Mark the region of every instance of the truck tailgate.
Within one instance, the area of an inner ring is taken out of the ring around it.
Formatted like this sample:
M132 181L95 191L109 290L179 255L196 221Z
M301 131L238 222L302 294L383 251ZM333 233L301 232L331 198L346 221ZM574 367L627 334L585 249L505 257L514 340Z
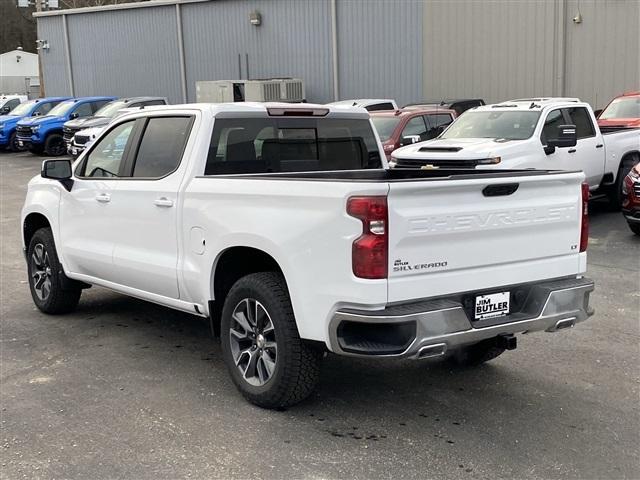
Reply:
M578 274L584 263L579 252L581 223L581 186L584 176L581 172L567 172L514 177L484 178L423 182L391 182L388 197L389 233L389 266L388 299L389 303L477 290Z

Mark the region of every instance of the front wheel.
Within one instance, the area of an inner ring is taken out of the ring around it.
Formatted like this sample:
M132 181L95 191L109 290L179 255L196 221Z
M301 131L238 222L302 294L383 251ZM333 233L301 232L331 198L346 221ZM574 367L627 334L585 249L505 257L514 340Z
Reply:
M221 322L221 337L223 357L235 385L246 399L262 408L276 408L290 406L303 400L314 390L319 378L319 370L322 353L304 342L299 335L285 281L281 275L273 272L262 272L245 276L236 282L225 299Z
M47 155L54 156L61 156L67 154L67 149L66 144L62 135L56 134L50 134L47 138L45 142L44 151Z
M74 310L77 306L81 293L81 287L75 282L66 278L58 258L52 233L49 228L41 228L35 232L29 243L27 254L29 284L32 297L36 307L44 313L53 314L67 313Z

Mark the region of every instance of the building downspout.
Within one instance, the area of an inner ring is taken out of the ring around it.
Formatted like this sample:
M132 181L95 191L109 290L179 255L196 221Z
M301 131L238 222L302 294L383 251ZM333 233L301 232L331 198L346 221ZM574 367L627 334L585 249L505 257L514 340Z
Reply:
M67 61L66 63L66 67L70 91L70 96L74 97L75 93L73 77L72 63L70 51L70 46L68 30L67 21L67 15L62 14L64 45L64 49Z
M186 69L184 49L184 45L182 28L182 24L180 4L176 2L176 19L177 31L178 49L180 69L182 99L184 104L188 102L187 94L186 73Z
M339 101L339 83L338 60L338 44L337 21L337 15L336 0L330 0L331 19L332 49L333 82L333 91L334 101Z
M567 32L566 24L567 22L567 0L560 0L559 4L558 19L557 53L556 74L556 96L563 97L565 96L566 84L566 54Z

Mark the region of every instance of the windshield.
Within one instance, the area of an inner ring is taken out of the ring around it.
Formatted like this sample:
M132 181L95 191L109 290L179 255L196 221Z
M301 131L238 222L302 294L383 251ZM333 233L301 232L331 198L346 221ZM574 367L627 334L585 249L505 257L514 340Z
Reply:
M484 138L518 140L523 140L531 137L535 129L540 113L536 111L467 111L455 121L451 125L440 137L445 139L458 138Z
M375 128L380 138L381 142L385 142L390 139L391 136L399 123L400 119L397 117L378 116L371 118Z
M117 100L109 103L104 106L95 112L95 116L100 117L104 117L113 118L117 112L126 106L126 102L123 100Z
M29 114L31 108L36 104L36 100L32 100L21 104L14 108L9 114L11 115L20 116L24 116Z
M47 115L52 116L64 116L73 108L76 103L73 101L66 101L59 104L55 107L49 111Z
M608 119L631 118L640 118L640 97L629 97L625 98L620 98L613 100L601 114L598 118L604 120Z

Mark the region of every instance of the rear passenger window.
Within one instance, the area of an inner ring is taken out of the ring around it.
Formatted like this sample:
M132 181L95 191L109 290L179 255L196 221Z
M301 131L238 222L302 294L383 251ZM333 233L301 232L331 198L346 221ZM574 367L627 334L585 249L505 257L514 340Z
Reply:
M427 129L424 120L422 116L417 116L410 119L407 123L402 132L401 137L416 135L420 136L420 140L426 140L427 134Z
M160 178L174 171L180 163L191 128L192 117L152 117L147 121L137 153L133 170L133 177L154 178Z
M594 127L587 109L583 107L575 107L566 109L572 124L576 125L576 133L578 139L591 137L595 135Z
M140 102L142 103L139 105L146 106L162 105L166 105L166 104L164 100L151 100L149 101Z
M451 114L432 114L426 116L425 119L428 125L428 129L426 139L431 139L436 137L442 133L446 127L453 121Z
M370 168L381 168L381 162L376 140L370 122L366 120L270 118L216 119L214 127L205 171L205 175L343 170Z

